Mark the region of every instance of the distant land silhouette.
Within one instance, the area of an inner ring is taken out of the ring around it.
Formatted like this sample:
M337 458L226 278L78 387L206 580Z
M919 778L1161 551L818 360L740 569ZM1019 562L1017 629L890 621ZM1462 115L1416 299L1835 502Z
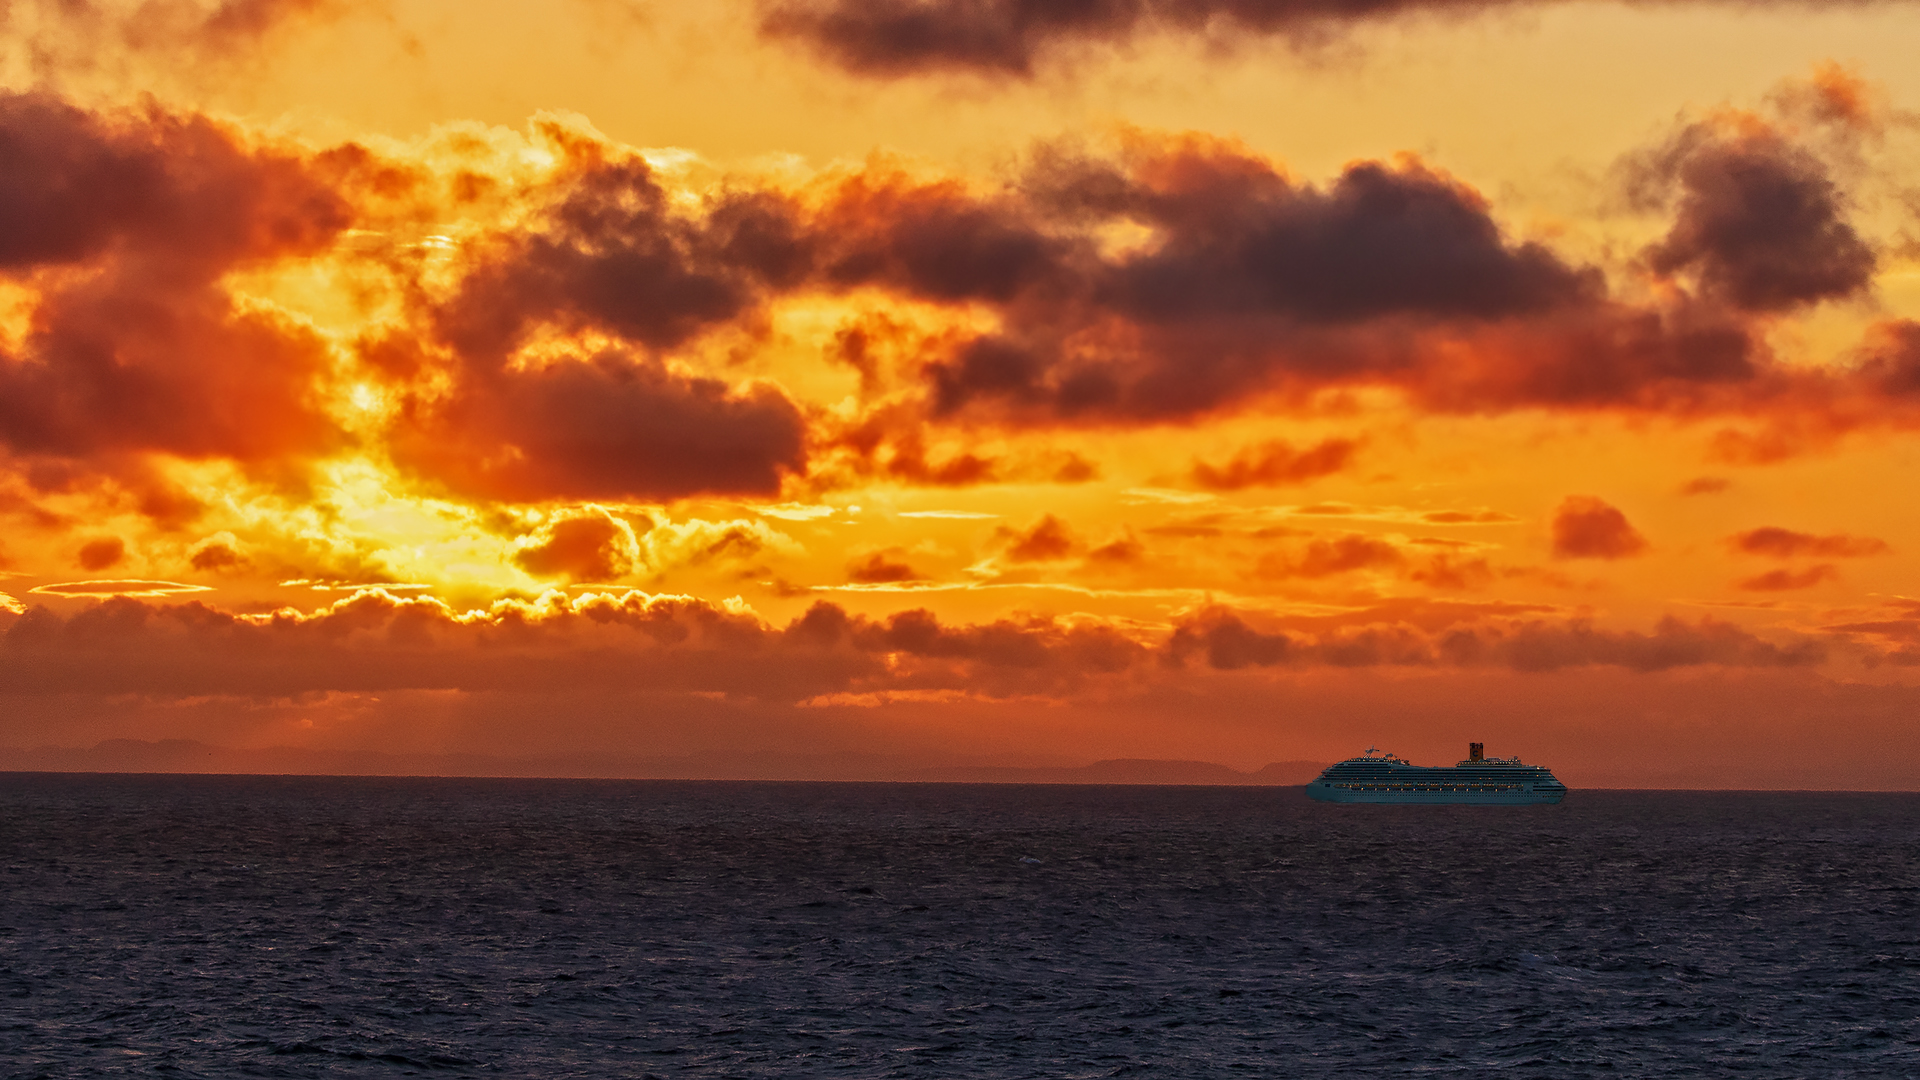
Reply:
M189 740L114 739L86 748L0 748L0 771L513 777L548 777L652 779L873 780L910 782L1304 786L1328 764L1308 761L1275 762L1251 773L1200 760L1111 759L1080 766L1037 767L952 765L934 767L881 755L763 753L650 758L584 754L518 758L470 754L413 754L278 747L238 749Z

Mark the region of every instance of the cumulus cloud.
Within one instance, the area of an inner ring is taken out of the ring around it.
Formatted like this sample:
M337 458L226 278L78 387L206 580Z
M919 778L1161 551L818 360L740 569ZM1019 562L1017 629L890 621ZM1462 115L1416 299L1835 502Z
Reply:
M696 193L676 190L646 158L572 121L541 117L526 140L553 163L511 181L380 154L350 144L319 153L254 137L198 116L85 110L43 94L0 96L0 133L11 163L0 186L0 269L34 291L24 334L0 361L0 445L47 476L49 463L111 473L174 526L201 512L144 458L227 459L290 485L311 461L355 447L456 498L542 504L775 496L791 483L822 489L877 477L928 487L1090 476L1084 458L992 450L957 435L980 427L1155 425L1353 388L1389 387L1419 409L1471 414L1529 407L1762 415L1814 410L1824 431L1902 420L1920 362L1903 323L1883 326L1852 375L1775 363L1751 312L1773 310L1732 283L1648 308L1609 297L1602 275L1503 229L1485 197L1415 158L1357 162L1323 183L1306 182L1240 145L1204 137L1127 134L1101 153L1050 145L1000 184L913 173L881 160L792 186L744 176ZM863 394L851 412L814 408L792 388L700 351L728 343L732 362L756 358L775 306L820 295L891 314L856 315L836 353L859 371ZM1702 253L1671 272L1706 281L1752 253L1720 238L1728 218L1705 178L1800 168L1795 152L1707 129L1661 161L1678 222L1667 246ZM229 295L233 275L326 255L346 273L389 271L393 312L344 351L296 314ZM1333 438L1305 447L1275 439L1190 468L1193 484L1213 491L1304 482L1351 467L1360 442ZM457 186L455 172L489 192L457 248L433 267L347 238L349 226L396 225ZM1819 218L1749 263L1814 265L1803 245L1845 239L1842 217ZM375 383L368 419L341 419L342 375ZM1811 186L1830 211L1845 209L1836 190ZM1117 228L1140 242L1108 243Z
M1629 522L1620 510L1593 496L1568 496L1556 510L1552 524L1552 551L1555 558L1623 559L1640 555L1648 549L1649 543Z
M446 397L409 400L389 441L393 458L403 467L463 495L525 502L586 499L666 500L704 493L776 495L785 475L804 470L806 424L798 406L776 387L763 383L739 384L675 371L657 360L610 351L589 358L563 359L538 369L470 366Z
M1846 199L1823 161L1770 127L1748 117L1742 121L1706 121L1687 126L1668 143L1639 161L1637 186L1642 196L1677 202L1676 218L1668 235L1645 253L1649 265L1662 274L1691 273L1702 295L1749 311L1778 311L1814 302L1860 295L1870 284L1877 260L1874 251L1846 219Z
M818 213L816 225L825 279L842 287L882 284L907 295L939 301L985 300L1005 303L1028 291L1071 287L1070 266L1079 246L1070 239L1050 235L1044 219L1016 192L982 193L952 179L923 181L882 165L846 177Z
M591 328L655 349L675 346L708 327L729 322L756 304L767 287L792 284L806 274L813 256L793 206L772 190L734 191L716 197L694 214L677 207L644 157L550 118L538 125L543 144L565 154L565 166L547 186L554 203L528 226L495 235L465 272L458 293L434 312L437 333L466 356L483 360L506 356L536 327Z
M1064 197L1092 189L1115 211L1127 211L1166 230L1164 243L1116 263L1104 285L1116 310L1149 323L1251 315L1290 317L1310 323L1343 323L1399 315L1482 320L1551 309L1593 293L1598 276L1570 267L1541 245L1509 242L1491 218L1484 200L1465 186L1411 158L1392 165L1368 161L1350 165L1323 190L1295 184L1237 148L1190 143L1128 175L1098 163L1066 163L1063 176L1044 179L1065 185Z
M706 493L769 495L806 466L806 422L799 407L771 382L729 380L666 363L667 353L702 333L747 317L770 289L793 284L811 260L787 202L771 190L721 194L695 210L679 208L644 157L558 119L536 124L535 137L562 161L528 198L536 207L524 225L477 238L448 297L415 296L419 326L370 335L361 348L369 363L407 377L422 365L438 376L406 385L390 443L397 464L463 495L519 501L617 499L665 500ZM522 351L537 336L545 350L531 357ZM389 354L426 359L382 363Z
M844 289L879 286L931 303L992 305L1002 315L1000 330L927 345L938 352L923 369L936 415L979 408L1061 418L1159 420L1209 410L1284 383L1392 379L1409 365L1407 334L1444 325L1458 330L1590 306L1603 291L1598 273L1567 264L1542 245L1508 240L1478 193L1415 160L1356 163L1325 187L1303 184L1237 145L1195 136L1163 138L1139 135L1113 157L1045 147L1016 184L983 190L948 179L922 180L882 165L841 178L816 210L810 230L822 285ZM1147 231L1152 242L1122 251L1103 251L1099 231L1123 223ZM868 327L838 349L858 363L865 386L877 377ZM1688 342L1686 368L1700 369L1697 342Z
M1136 135L1109 157L1045 147L1017 185L980 193L950 183L892 184L882 199L858 182L860 223L835 227L862 248L890 248L896 231L911 234L928 267L960 267L935 281L901 256L851 260L840 285L884 283L927 300L992 307L999 325L924 343L921 371L933 417L1033 424L1160 423L1333 387L1380 386L1397 389L1425 410L1472 413L1536 406L1690 412L1725 411L1788 398L1795 384L1820 378L1781 370L1743 311L1704 297L1641 308L1610 298L1598 271L1570 264L1542 245L1508 238L1479 194L1414 159L1355 163L1325 187L1300 183L1241 146L1207 138ZM1140 229L1143 242L1111 250L1097 242L1102 228ZM959 255L965 228L983 229L991 255Z
M536 577L565 579L576 582L613 582L633 572L640 558L633 524L596 507L550 520L538 532L524 539L511 558L514 564Z
M238 307L218 284L220 276L240 267L322 251L352 221L350 208L295 150L248 144L239 133L200 117L173 115L154 108L142 113L94 113L40 94L0 94L0 273L24 274L83 263L92 273L47 279L17 354L0 356L0 442L18 454L99 460L121 454L155 451L186 457L297 457L340 445L344 436L312 400L313 389L331 367L326 347L313 332L269 310Z

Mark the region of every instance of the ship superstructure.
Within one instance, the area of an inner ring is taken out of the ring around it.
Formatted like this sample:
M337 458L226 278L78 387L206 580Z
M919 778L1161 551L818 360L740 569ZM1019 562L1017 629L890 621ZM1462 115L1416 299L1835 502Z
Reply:
M1482 743L1471 743L1468 758L1451 767L1425 767L1413 765L1396 756L1370 747L1365 755L1332 765L1306 787L1308 795L1315 800L1332 802L1506 805L1560 803L1567 790L1545 766L1523 764L1519 758L1486 758Z

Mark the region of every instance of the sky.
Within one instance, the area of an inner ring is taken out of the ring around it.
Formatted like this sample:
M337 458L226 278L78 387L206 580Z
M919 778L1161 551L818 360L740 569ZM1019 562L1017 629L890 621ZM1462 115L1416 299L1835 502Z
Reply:
M1474 740L1589 787L1920 788L1920 262L1920 2L1478 0L560 0L15 0L0 4L0 758L122 740L642 774L889 778L950 766L1073 766L1111 758L1331 762L1379 745L1421 764L1450 764Z

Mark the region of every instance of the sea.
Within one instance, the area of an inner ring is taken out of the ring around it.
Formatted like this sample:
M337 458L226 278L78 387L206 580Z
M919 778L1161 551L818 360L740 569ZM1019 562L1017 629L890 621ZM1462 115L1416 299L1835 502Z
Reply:
M1576 790L1556 807L1392 807L1314 803L1296 788L0 774L0 1077L675 1077L1920 1077L1920 795Z

